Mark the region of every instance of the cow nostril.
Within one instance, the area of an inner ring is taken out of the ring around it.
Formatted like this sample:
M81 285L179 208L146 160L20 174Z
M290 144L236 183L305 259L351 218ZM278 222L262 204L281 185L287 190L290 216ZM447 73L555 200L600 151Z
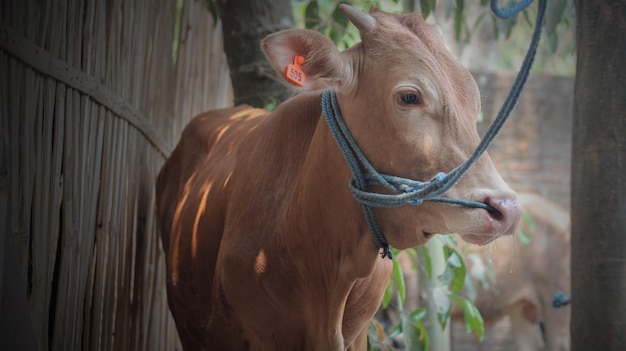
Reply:
M481 207L486 210L490 216L492 218L497 221L500 221L504 219L504 214L495 206L496 204L488 198L481 204L484 204L484 207Z
M509 215L509 208L511 205L509 201L505 199L493 198L490 197L485 199L484 203L487 204L487 210L491 218L497 221L503 221L507 220L507 215Z
M490 216L494 219L498 221L500 221L504 219L504 215L498 210L492 206L490 205L488 206L491 208L487 209L487 210Z

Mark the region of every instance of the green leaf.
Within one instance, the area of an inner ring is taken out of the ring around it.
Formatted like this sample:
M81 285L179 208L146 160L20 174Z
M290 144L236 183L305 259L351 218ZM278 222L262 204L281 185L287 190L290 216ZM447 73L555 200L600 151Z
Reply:
M348 25L350 23L348 18L340 9L340 5L343 4L348 4L350 3L344 1L340 1L336 6L334 10L333 9L332 17L335 23L344 28L345 29Z
M465 279L465 283L463 289L463 295L465 296L472 301L476 301L475 300L477 296L477 291L475 285L470 276L470 274L466 274Z
M383 296L382 307L383 309L388 307L391 300L393 287L393 279L389 279L388 283Z
M420 2L417 0L405 0L403 3L403 8L408 11L414 12L421 13L421 9Z
M484 338L484 321L480 312L474 304L469 300L459 296L452 297L455 302L464 312L464 317L466 330L469 334L470 332L475 331L478 338L481 342Z
M534 220L531 215L526 212L522 212L521 216L524 221L527 225L528 226L528 230L532 232L533 231L535 230L535 224Z
M444 246L444 254L447 258L447 264L452 267L455 268L459 268L464 266L464 265L460 256L456 250L448 246Z
M427 275L430 281L432 278L432 262L430 254L427 247L425 245L421 247L423 259L424 259L424 264L423 266L426 271Z
M520 229L519 229L517 233L517 236L518 240L522 246L526 247L526 246L530 245L531 241L531 239L529 235Z
M279 101L274 97L273 96L269 96L268 98L269 102L262 108L270 112L274 111L278 105L279 103Z
M458 294L464 286L466 273L466 267L462 257L456 250L448 246L444 246L444 256L446 259L446 271L451 272L451 278L448 283L451 287L454 294Z
M444 313L438 313L437 318L438 316L438 321L442 330L446 328L447 322L449 321L451 312L451 307L449 310Z
M484 115L483 110L480 110L477 118L477 123L479 123L483 122L484 118Z
M219 9L217 5L217 1L213 0L209 0L208 2L207 0L208 5L208 9L212 16L212 18L215 24L217 24L219 19Z
M430 0L429 2L429 6L431 10L431 14L432 13L434 14L436 9L437 1L438 0Z
M406 288L405 284L404 277L401 266L398 261L399 260L394 259L393 262L393 273L396 283L398 293L400 300L400 305L403 305L405 300L406 294Z
M498 39L499 39L500 35L500 30L498 25L498 21L496 16L492 14L491 16L494 33L495 38Z
M555 33L555 30L560 21L566 7L567 0L549 0L546 5L545 22L545 27L546 31L549 36Z
M461 41L461 30L463 22L463 9L461 8L457 5L457 6L454 10L454 40L459 41Z
M419 331L419 334L422 347L421 350L430 350L429 339L428 333L423 323L419 321L418 321L414 323L415 328Z
M529 12L530 11L525 10L521 13L523 13L524 17L525 20L527 25L532 28L533 26L534 28L533 22L530 17Z
M456 0L456 7L460 12L464 11L464 0Z
M328 36L337 46L341 41L342 36L343 38L343 33L333 27L331 27L329 32Z
M414 322L421 320L425 316L427 312L426 309L422 308L417 308L417 309L410 313L409 315L409 319Z
M405 345L405 349L410 350L427 350L425 347L425 340L428 344L428 338L426 330L423 325L422 321L413 321L407 316L403 314L402 319L403 338Z
M454 0L445 0L445 19L447 20L452 15L454 8Z
M438 314L444 314L450 311L451 307L451 301L449 296L449 292L447 287L442 286L438 286L432 289L432 297Z
M433 9L430 6L430 2L427 0L420 0L419 2L420 4L422 17L426 19Z
M396 336L403 332L402 325L402 323L400 323L394 327L390 332L388 335L389 338L395 337Z
M449 286L452 282L454 278L454 274L452 270L450 267L446 267L443 273L437 277L439 283L445 286Z
M393 247L390 247L390 251L392 252L393 256L393 257L397 257L400 253L402 251L398 249ZM407 251L409 250L405 250L403 251Z
M465 17L463 20L463 24L465 36L465 40L466 42L470 42L471 40L472 32L469 25Z
M332 12L332 16L333 22L331 23L329 35L330 39L336 44L340 43L341 40L346 33L347 26L350 23L348 18L342 12L339 7L341 4L348 3L343 1L337 4Z
M319 14L319 7L317 1L313 0L306 6L304 23L306 29L316 29L320 26L321 20Z
M502 21L505 31L504 29L505 35L505 39L509 39L512 33L512 31L516 24L518 15L515 15L510 18Z
M381 341L385 338L385 334L383 326L377 321L374 319L372 319L369 325L368 330L368 341L372 342L377 343Z
M454 39L457 41L461 41L461 34L465 21L464 8L465 10L465 0L456 0L456 6L454 9Z

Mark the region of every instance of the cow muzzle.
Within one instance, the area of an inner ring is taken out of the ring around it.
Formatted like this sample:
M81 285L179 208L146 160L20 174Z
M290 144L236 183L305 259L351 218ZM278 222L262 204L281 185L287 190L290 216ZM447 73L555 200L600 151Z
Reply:
M509 235L513 235L519 223L521 215L521 208L515 196L508 196L490 196L485 198L483 202L489 205L496 210L475 209L467 210L472 212L472 219L473 224L459 231L463 240L469 243L479 245L486 245L501 236Z

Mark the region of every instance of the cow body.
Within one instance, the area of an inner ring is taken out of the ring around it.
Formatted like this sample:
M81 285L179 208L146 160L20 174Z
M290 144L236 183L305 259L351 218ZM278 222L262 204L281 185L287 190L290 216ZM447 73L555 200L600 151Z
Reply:
M531 241L528 246L521 246L517 240L499 240L490 247L479 247L459 243L459 250L464 253L469 273L486 270L486 274L475 274L472 278L476 291L476 304L482 315L486 325L492 325L503 318L510 316L513 337L518 351L536 351L545 349L551 351L569 351L569 331L570 307L554 308L551 301L556 292L570 292L570 229L568 212L559 205L533 193L519 193L518 198L524 212L528 213L536 226L531 230L526 223L522 222L522 229L530 235ZM453 320L462 321L464 312L456 310L453 314ZM544 325L543 337L539 325L540 320Z
M453 60L434 31L418 15L365 14L344 5L344 11L361 32L363 42L340 54L328 39L313 31L289 30L273 34L262 43L267 57L281 75L297 54L304 57L305 91L282 104L272 113L246 106L209 112L193 119L184 131L181 140L159 174L157 185L157 213L166 257L168 300L185 350L363 350L367 345L367 325L380 303L392 266L389 259L382 259L370 235L361 205L354 200L348 186L351 173L321 114L321 88L334 88L348 127L374 167L382 172L420 180L429 180L439 171L449 171L468 158L479 141L474 123L480 106L477 88L470 74ZM438 203L375 210L381 228L392 246L403 248L421 245L437 232L460 232L470 242L482 244L513 231L520 216L514 192L503 182L486 154L447 195L490 203L499 213ZM401 64L408 59L418 62L385 71L384 66ZM396 55L385 57L395 47Z

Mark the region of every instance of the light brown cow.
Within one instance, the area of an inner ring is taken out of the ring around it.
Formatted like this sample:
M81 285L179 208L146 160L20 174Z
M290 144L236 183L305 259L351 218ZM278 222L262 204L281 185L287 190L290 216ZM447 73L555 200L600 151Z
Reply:
M362 207L347 188L351 173L321 114L321 89L334 89L346 123L373 166L380 172L425 181L440 171L448 172L468 158L479 142L475 124L481 102L477 86L468 71L458 64L444 46L439 32L417 15L397 15L376 11L366 14L345 5L341 8L360 31L362 42L340 53L329 39L314 31L293 29L272 34L263 41L263 49L276 71L282 75L297 55L305 57L302 68L306 76L304 92L283 103L272 113L244 106L210 112L196 117L186 128L179 143L159 174L157 185L159 222L167 263L168 300L185 350L365 350L368 323L380 303L391 269L391 260L381 258L367 227ZM404 248L422 245L435 233L459 232L471 243L484 244L514 231L521 213L514 193L503 181L486 154L446 196L487 202L501 213L492 215L485 210L431 202L418 205L374 210L379 224L391 246Z
M558 292L570 293L570 228L569 213L559 205L533 193L519 193L518 198L524 212L528 213L535 223L535 227L531 232L526 223L522 221L522 227L525 232L530 234L531 242L527 247L522 247L517 239L501 239L489 246L481 247L459 243L459 250L465 254L468 272L485 270L493 275L485 274L485 279L477 279L478 274L473 277L477 295L475 303L484 318L486 325L491 325L508 315L511 320L513 337L518 351L534 351L546 349L550 351L569 351L569 335L570 307L553 308L552 301L554 294ZM456 311L453 315L453 320L459 321L463 319L462 311ZM539 326L540 319L544 324L545 345Z

